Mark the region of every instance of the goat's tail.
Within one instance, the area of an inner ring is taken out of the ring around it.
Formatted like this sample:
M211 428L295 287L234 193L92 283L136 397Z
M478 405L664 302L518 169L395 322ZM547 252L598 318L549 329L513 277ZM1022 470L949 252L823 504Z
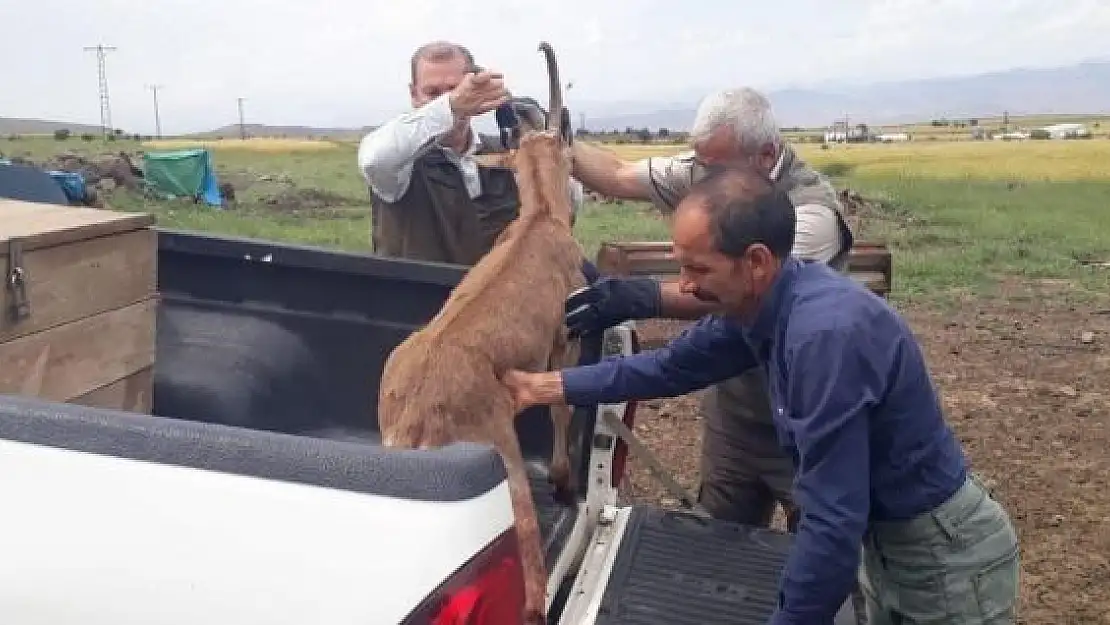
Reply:
M563 96L557 61L552 47L547 41L540 41L539 50L545 54L549 81L549 105L548 110L547 129L555 131L557 135L562 133L561 125L563 120Z

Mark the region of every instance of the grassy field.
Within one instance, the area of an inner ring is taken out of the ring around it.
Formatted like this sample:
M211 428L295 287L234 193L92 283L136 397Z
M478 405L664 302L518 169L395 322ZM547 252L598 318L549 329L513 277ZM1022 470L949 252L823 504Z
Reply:
M886 241L895 251L895 299L949 299L951 295L988 289L1005 275L1068 280L1077 286L1076 297L1108 292L1110 271L1079 263L1090 258L1110 260L1110 140L1094 139L1080 141L970 142L840 145L825 149L809 144L797 146L803 157L830 175L839 187L848 187L883 202L883 211L864 220L861 234L866 239ZM153 202L123 193L114 193L109 202L122 210L153 210L162 225L356 250L367 250L369 223L366 191L356 166L354 143L273 139L204 141L213 151L220 178L235 185L239 201L233 210L220 211L183 202ZM666 238L668 225L637 204L588 205L577 227L580 238L591 254L601 241ZM122 149L178 149L199 143L182 141L98 143L73 140L63 143L46 138L28 138L0 143L0 152L43 159L67 149L91 154ZM610 147L627 160L675 152L682 146L626 145Z

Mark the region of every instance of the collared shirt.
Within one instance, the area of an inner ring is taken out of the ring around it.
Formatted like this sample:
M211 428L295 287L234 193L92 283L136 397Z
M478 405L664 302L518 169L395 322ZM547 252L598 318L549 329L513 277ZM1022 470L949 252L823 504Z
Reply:
M909 519L940 505L962 485L968 472L960 445L945 421L919 346L907 325L883 299L822 263L804 263L792 257L785 262L755 321L748 328L722 316L706 316L663 348L562 371L567 403L578 405L675 396L702 388L760 365L767 371L775 426L781 443L792 456L797 470L794 490L803 517L781 581L780 607L773 623L829 623L855 583L862 538L870 522Z
M475 157L479 144L477 133L472 130L469 147L462 154L440 143L440 138L452 129L455 119L450 107L449 94L443 94L419 108L407 112L381 126L362 138L358 151L358 166L364 178L373 190L383 201L392 203L400 199L408 189L415 161L429 150L435 148L441 149L447 158L458 167L470 198L477 198L482 192L478 161ZM578 212L584 200L582 184L571 178L568 187L574 213Z
M694 152L690 150L672 156L650 157L636 162L635 166L642 182L649 191L649 198L656 208L666 214L672 213L693 184L701 177L704 170L697 163ZM802 203L795 206L796 220L796 232L792 254L798 258L830 262L841 250L841 233L836 212L830 207L814 203ZM787 152L785 147L780 152L778 159L770 174L771 180L777 180L782 174Z

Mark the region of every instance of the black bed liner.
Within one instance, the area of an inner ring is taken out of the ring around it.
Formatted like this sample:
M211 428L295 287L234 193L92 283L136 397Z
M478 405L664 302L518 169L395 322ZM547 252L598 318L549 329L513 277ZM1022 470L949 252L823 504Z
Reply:
M633 507L594 625L714 625L762 625L767 622L777 601L778 582L792 539L789 534L722 521L699 519L691 515L638 505ZM836 625L855 625L856 619L847 603L837 616Z

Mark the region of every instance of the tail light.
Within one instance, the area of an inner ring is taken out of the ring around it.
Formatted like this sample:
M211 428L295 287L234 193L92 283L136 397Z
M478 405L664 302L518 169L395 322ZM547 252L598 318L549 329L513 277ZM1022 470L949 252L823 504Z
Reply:
M628 447L623 439L618 438L614 450L614 456L612 470L611 481L613 488L618 488L624 476L628 452ZM636 406L636 400L631 400L627 402L626 407L621 419L630 430L634 427Z
M403 621L402 625L502 625L520 622L524 609L523 573L516 531L510 527L482 551L475 556L427 598Z
M624 440L618 437L614 450L611 480L612 488L618 488L624 476L628 453L628 447ZM621 420L631 431L634 427L637 404L636 400L630 400L626 404ZM634 354L641 351L637 332L633 329L630 333L632 346L630 351Z

